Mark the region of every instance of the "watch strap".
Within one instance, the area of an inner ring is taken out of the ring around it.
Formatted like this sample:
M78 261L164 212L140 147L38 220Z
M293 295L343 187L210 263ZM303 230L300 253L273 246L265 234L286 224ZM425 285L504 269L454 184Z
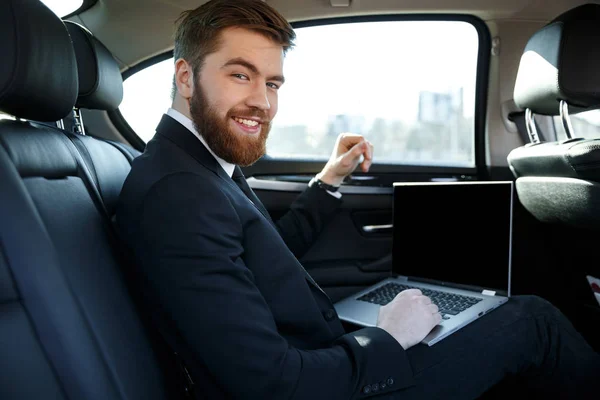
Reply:
M314 179L313 177L309 183L310 188L311 187L316 185L318 187L324 190L332 192L337 192L339 188L340 187L336 186L330 185L315 177Z

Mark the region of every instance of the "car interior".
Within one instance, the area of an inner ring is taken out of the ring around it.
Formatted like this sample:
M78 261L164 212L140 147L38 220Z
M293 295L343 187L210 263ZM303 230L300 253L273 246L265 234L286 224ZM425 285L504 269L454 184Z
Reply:
M286 56L286 84L280 93L280 110L269 137L266 155L242 172L273 218L280 217L326 162L337 134L347 131L364 134L375 146L374 164L368 172L355 171L341 186L343 205L300 261L334 303L391 275L393 238L393 198L393 182L513 181L515 185L511 277L512 295L529 294L541 296L558 306L596 351L600 351L600 287L591 285L588 277L600 278L594 250L600 238L600 49L600 2L572 0L404 0L266 0L290 21L298 34L296 46ZM135 158L142 154L162 114L169 108L173 71L173 29L181 12L199 6L203 0L79 0L67 9L68 1L34 0L0 0L0 26L3 61L0 65L0 371L0 397L8 399L181 399L200 394L143 309L128 255L113 224L119 192ZM482 270L491 256L473 246L475 233L456 227L455 233L465 240L450 258L456 264L464 252L478 253ZM501 396L492 390L486 397Z

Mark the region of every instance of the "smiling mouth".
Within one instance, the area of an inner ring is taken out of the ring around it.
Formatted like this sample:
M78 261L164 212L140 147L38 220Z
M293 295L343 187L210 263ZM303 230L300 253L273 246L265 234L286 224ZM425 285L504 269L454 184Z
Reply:
M251 119L242 118L238 117L232 117L232 119L236 124L238 126L244 131L248 133L256 133L260 131L262 124L261 122Z
M232 117L235 121L246 126L251 127L255 127L261 124L259 122L255 120L239 118L240 117Z

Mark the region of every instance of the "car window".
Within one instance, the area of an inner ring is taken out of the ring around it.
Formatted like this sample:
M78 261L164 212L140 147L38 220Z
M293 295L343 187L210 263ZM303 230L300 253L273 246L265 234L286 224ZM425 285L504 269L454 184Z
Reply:
M574 137L593 138L600 138L600 110L593 110L570 115L571 125L572 125ZM553 118L558 140L563 140L567 138L560 115Z
M344 132L362 133L375 145L378 162L400 164L475 167L474 132L475 93L479 37L474 25L460 21L379 21L324 25L296 28L296 47L285 56L284 71L286 82L279 91L279 108L267 144L267 155L280 159L327 159L338 134ZM174 60L168 59L134 74L124 81L124 99L119 111L133 129L145 142L151 138L162 113L170 106L170 93Z
M45 5L59 17L63 17L68 15L77 10L82 6L84 0L41 0Z
M119 107L121 113L130 126L135 132L144 142L148 142L154 134L155 129L163 115L171 105L171 91L174 67L172 57L153 65L138 72L125 79L123 99Z

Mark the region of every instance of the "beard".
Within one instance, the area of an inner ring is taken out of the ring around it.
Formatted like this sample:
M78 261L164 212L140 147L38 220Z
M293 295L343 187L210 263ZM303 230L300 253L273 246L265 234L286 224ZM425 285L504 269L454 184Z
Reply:
M190 100L190 114L195 128L204 139L209 147L216 155L229 163L245 167L252 165L266 153L266 143L271 125L267 115L264 111L254 108L232 108L226 113L225 118L221 118L214 108L208 104L207 98L198 81L196 81L193 95ZM243 118L259 117L263 122L258 137L254 135L246 135L232 131L229 124L233 116Z

